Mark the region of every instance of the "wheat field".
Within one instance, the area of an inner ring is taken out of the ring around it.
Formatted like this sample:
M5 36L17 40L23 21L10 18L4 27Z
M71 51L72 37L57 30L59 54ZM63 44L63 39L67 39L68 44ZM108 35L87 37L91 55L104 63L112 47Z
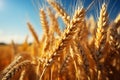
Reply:
M39 12L40 16L40 22L42 26L43 32L42 38L39 41L39 38L31 22L27 22L28 29L33 37L34 38L34 42L30 44L27 41L28 37L26 37L25 41L20 45L15 44L13 40L10 45L0 46L0 80L120 80L120 14L118 14L116 18L110 22L109 21L109 16L107 12L107 5L104 1L100 8L98 20L95 20L93 16L89 17L91 18L86 18L86 15L87 9L84 8L84 6L76 8L76 9L72 17L68 14L67 13L61 5L55 1L49 0L47 0L48 4L50 4L51 7L40 8ZM65 27L66 28L62 31L59 24L58 18L61 18L63 20ZM55 15L57 14L58 16Z

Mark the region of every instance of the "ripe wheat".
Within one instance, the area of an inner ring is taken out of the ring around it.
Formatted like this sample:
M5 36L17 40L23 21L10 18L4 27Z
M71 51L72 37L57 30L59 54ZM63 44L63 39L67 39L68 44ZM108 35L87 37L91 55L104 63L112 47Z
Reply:
M28 28L30 31L34 39L34 41L30 46L27 42L27 37L21 46L16 45L13 41L12 43L12 47L13 51L15 57L19 55L20 56L16 58L9 64L6 63L6 58L3 58L7 56L7 55L0 56L0 67L3 63L1 62L3 61L5 65L9 66L4 68L0 73L0 80L54 80L120 80L120 26L120 13L116 18L116 19L110 22L109 21L107 10L107 4L103 2L100 12L99 20L97 22L93 17L89 18L86 18L87 12L92 5L93 5L94 1L91 4L87 9L82 6L81 8L77 7L77 8L72 16L69 16L65 10L56 1L49 0L47 1L49 5L48 7L47 5L45 9L41 8L39 12L40 16L40 22L43 30L43 34L42 39L39 39L39 38L36 32L30 22L27 23ZM65 30L62 32L60 28L59 22L55 15L59 13L59 18L60 16L66 26ZM1 59L5 59L5 61L3 60Z

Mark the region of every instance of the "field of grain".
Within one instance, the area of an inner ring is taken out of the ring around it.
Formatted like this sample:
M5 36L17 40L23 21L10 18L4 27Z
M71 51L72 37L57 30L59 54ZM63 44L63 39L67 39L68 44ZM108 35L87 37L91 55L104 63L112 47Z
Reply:
M109 22L109 17L107 11L107 5L104 1L101 5L101 7L99 13L99 17L96 21L92 15L90 18L86 18L86 13L93 4L92 2L88 8L88 9L83 8L85 7L77 7L72 17L66 13L66 11L62 8L60 4L56 2L51 0L47 0L48 4L52 7L49 7L41 8L39 12L40 16L40 22L42 26L43 32L42 39L41 37L40 41L38 35L34 29L34 27L31 22L27 22L28 29L33 37L34 38L34 42L30 44L27 41L28 37L26 37L25 41L21 44L16 44L12 40L10 45L0 45L0 80L120 80L120 14L118 14L116 18L113 21ZM58 18L62 19L66 27L65 27L64 31L61 30L59 24Z

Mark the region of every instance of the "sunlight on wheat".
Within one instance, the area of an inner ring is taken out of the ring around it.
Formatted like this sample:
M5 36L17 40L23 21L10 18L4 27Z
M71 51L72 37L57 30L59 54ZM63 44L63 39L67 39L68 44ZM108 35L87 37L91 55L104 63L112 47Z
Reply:
M40 17L40 22L42 26L43 32L42 38L39 38L39 37L34 29L34 27L31 22L27 22L28 29L31 33L34 39L34 42L30 44L27 42L28 36L26 38L22 45L18 45L14 43L14 40L10 45L6 46L0 46L0 52L5 53L1 55L0 56L0 80L120 80L120 26L120 13L113 21L109 22L109 18L107 10L108 3L107 5L105 1L100 5L101 7L99 13L98 21L94 19L94 16L87 17L87 12L94 4L94 0L86 10L83 5L79 6L76 3L76 8L72 8L75 9L72 16L66 12L66 11L61 5L58 1L48 0L45 2L49 5L44 5L44 7L40 7L39 11ZM61 27L59 19L60 18L63 20L65 27L64 31L61 30ZM55 16L58 15L57 17Z

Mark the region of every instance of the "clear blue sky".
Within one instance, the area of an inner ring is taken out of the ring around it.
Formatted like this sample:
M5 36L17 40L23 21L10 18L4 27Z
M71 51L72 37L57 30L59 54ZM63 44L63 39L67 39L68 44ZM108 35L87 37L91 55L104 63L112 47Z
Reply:
M39 35L40 37L42 33L42 32L39 19L39 13L37 12L40 12L36 10L37 6L37 5L38 0L4 0L0 0L0 42L5 42L10 43L12 38L15 42L17 42L21 43L25 38L26 35L29 35L29 40L32 41L32 38L30 33L27 28L26 22L29 21L32 23L35 29ZM113 10L110 15L111 16L110 19L113 19L120 11L120 0L106 0L111 2L109 2L109 4L108 9L109 13L113 6ZM75 1L77 0L56 0L58 1L62 3L62 4L69 13L70 14L72 13L71 9L71 5L73 6L77 3L79 3ZM80 0L85 2L84 3L85 8L89 5L92 0ZM92 9L88 12L89 16L91 12L92 13L97 14L95 13L96 11L94 10L93 12ZM45 0L39 0L40 4ZM36 4L33 5L33 1L36 3ZM97 2L95 3L97 4ZM115 7L114 5L115 3ZM97 7L97 5L95 6ZM95 9L95 7L93 8Z
M33 8L32 0L0 0L0 6L1 4L0 9L0 42L4 41L5 42L10 42L12 38L14 40L16 41L14 42L22 42L24 40L26 35L27 35L31 36L27 28L27 24L26 26L27 21L30 21L34 26L37 32L39 32L39 36L41 32L40 22L39 21L39 16L34 7Z

